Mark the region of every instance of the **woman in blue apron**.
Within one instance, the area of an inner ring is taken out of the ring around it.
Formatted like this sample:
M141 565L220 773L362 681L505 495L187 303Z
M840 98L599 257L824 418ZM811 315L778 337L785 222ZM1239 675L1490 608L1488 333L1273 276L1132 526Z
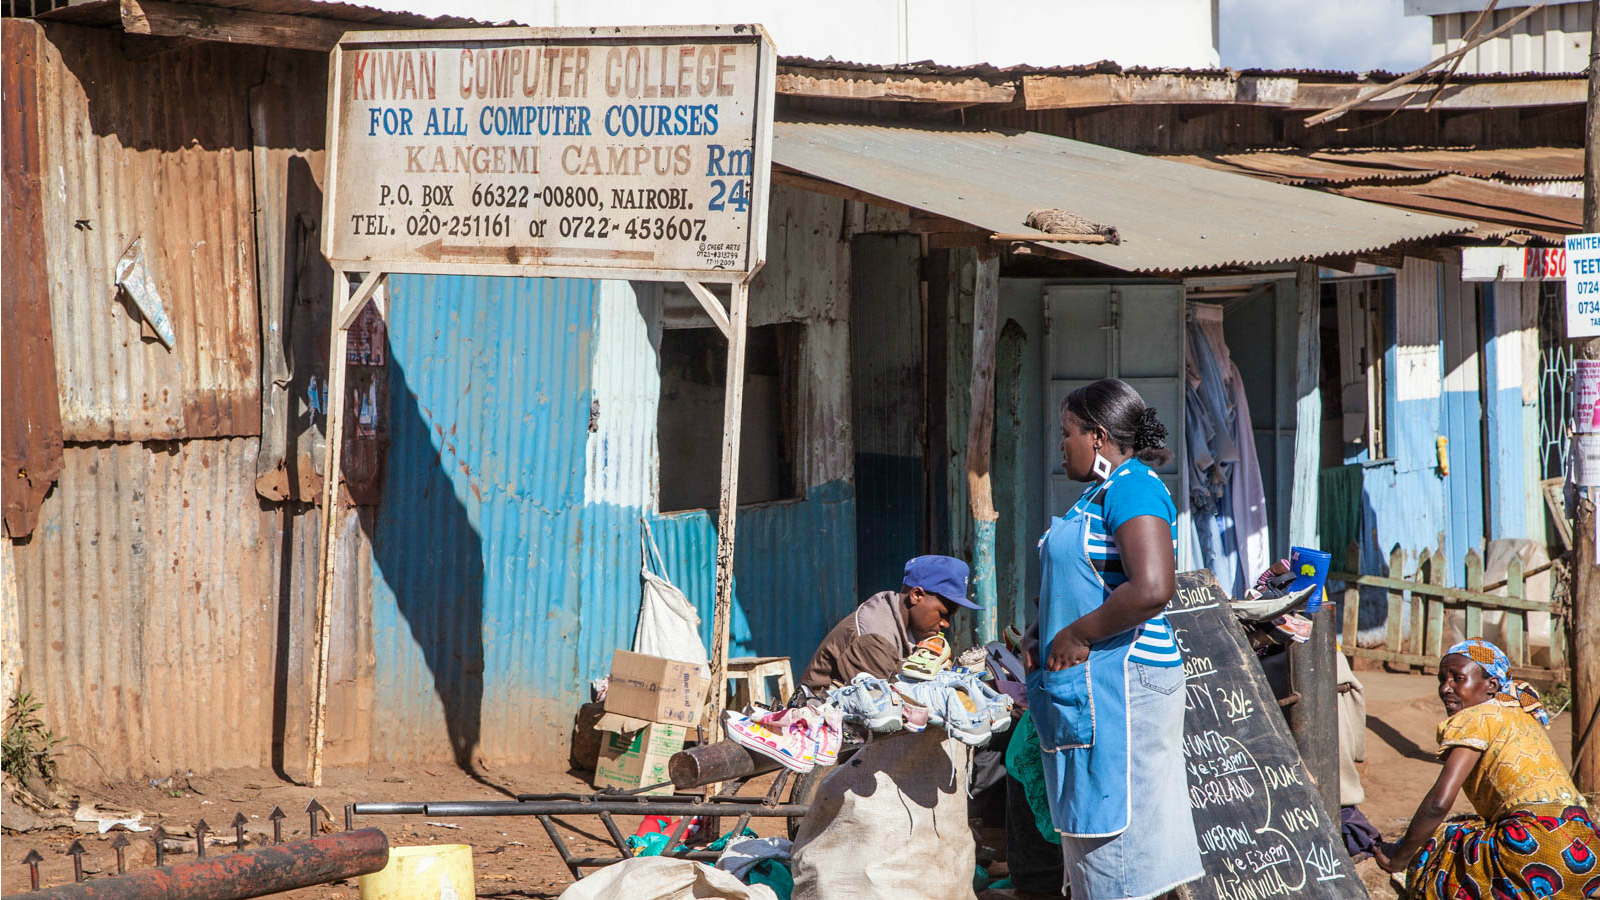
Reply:
M1040 544L1042 574L1037 665L1028 676L1029 707L1039 734L1052 822L1061 835L1066 875L1073 900L1139 900L1156 897L1203 875L1188 797L1182 745L1185 696L1181 654L1162 610L1175 592L1175 506L1165 486L1147 464L1163 465L1173 457L1165 447L1166 429L1136 391L1122 381L1107 378L1071 392L1061 406L1061 449L1066 475L1091 485L1067 514L1054 520Z

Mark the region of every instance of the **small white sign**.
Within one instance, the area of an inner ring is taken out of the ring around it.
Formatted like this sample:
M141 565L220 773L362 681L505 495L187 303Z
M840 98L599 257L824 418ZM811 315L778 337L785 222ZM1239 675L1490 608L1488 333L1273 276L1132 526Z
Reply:
M323 253L335 265L349 270L596 277L744 282L764 261L775 57L771 42L758 25L696 27L433 30L345 34L331 56Z
M1577 338L1600 336L1600 234L1576 234L1565 237L1567 312L1567 338Z

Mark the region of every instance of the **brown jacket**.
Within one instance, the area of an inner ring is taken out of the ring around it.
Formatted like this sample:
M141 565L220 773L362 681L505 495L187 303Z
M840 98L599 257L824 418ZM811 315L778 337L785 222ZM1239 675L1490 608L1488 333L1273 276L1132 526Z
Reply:
M802 684L815 690L846 684L856 675L863 672L885 679L899 671L903 660L915 646L908 634L904 618L904 604L899 591L884 591L874 595L859 605L853 613L839 622L826 636L812 658L802 677Z

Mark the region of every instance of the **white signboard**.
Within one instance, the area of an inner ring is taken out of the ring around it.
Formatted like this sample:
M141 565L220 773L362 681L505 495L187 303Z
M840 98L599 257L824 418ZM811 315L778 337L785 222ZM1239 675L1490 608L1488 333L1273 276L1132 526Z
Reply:
M1567 337L1574 338L1600 336L1600 234L1578 234L1565 237L1567 313Z
M324 254L337 267L357 271L534 275L743 282L764 262L766 203L769 189L775 57L771 41L758 25L655 28L509 28L347 33L331 55L327 145L330 155L324 213Z

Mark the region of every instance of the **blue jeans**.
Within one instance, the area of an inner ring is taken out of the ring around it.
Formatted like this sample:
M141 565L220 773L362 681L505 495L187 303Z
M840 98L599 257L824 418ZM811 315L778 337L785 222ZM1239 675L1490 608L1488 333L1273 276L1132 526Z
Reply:
M1147 900L1203 875L1200 852L1193 824L1182 746L1185 710L1184 673L1182 667L1153 667L1129 660L1128 699L1128 734L1137 735L1130 761L1131 814L1128 829L1111 838L1078 838L1062 835L1061 849L1072 900Z

